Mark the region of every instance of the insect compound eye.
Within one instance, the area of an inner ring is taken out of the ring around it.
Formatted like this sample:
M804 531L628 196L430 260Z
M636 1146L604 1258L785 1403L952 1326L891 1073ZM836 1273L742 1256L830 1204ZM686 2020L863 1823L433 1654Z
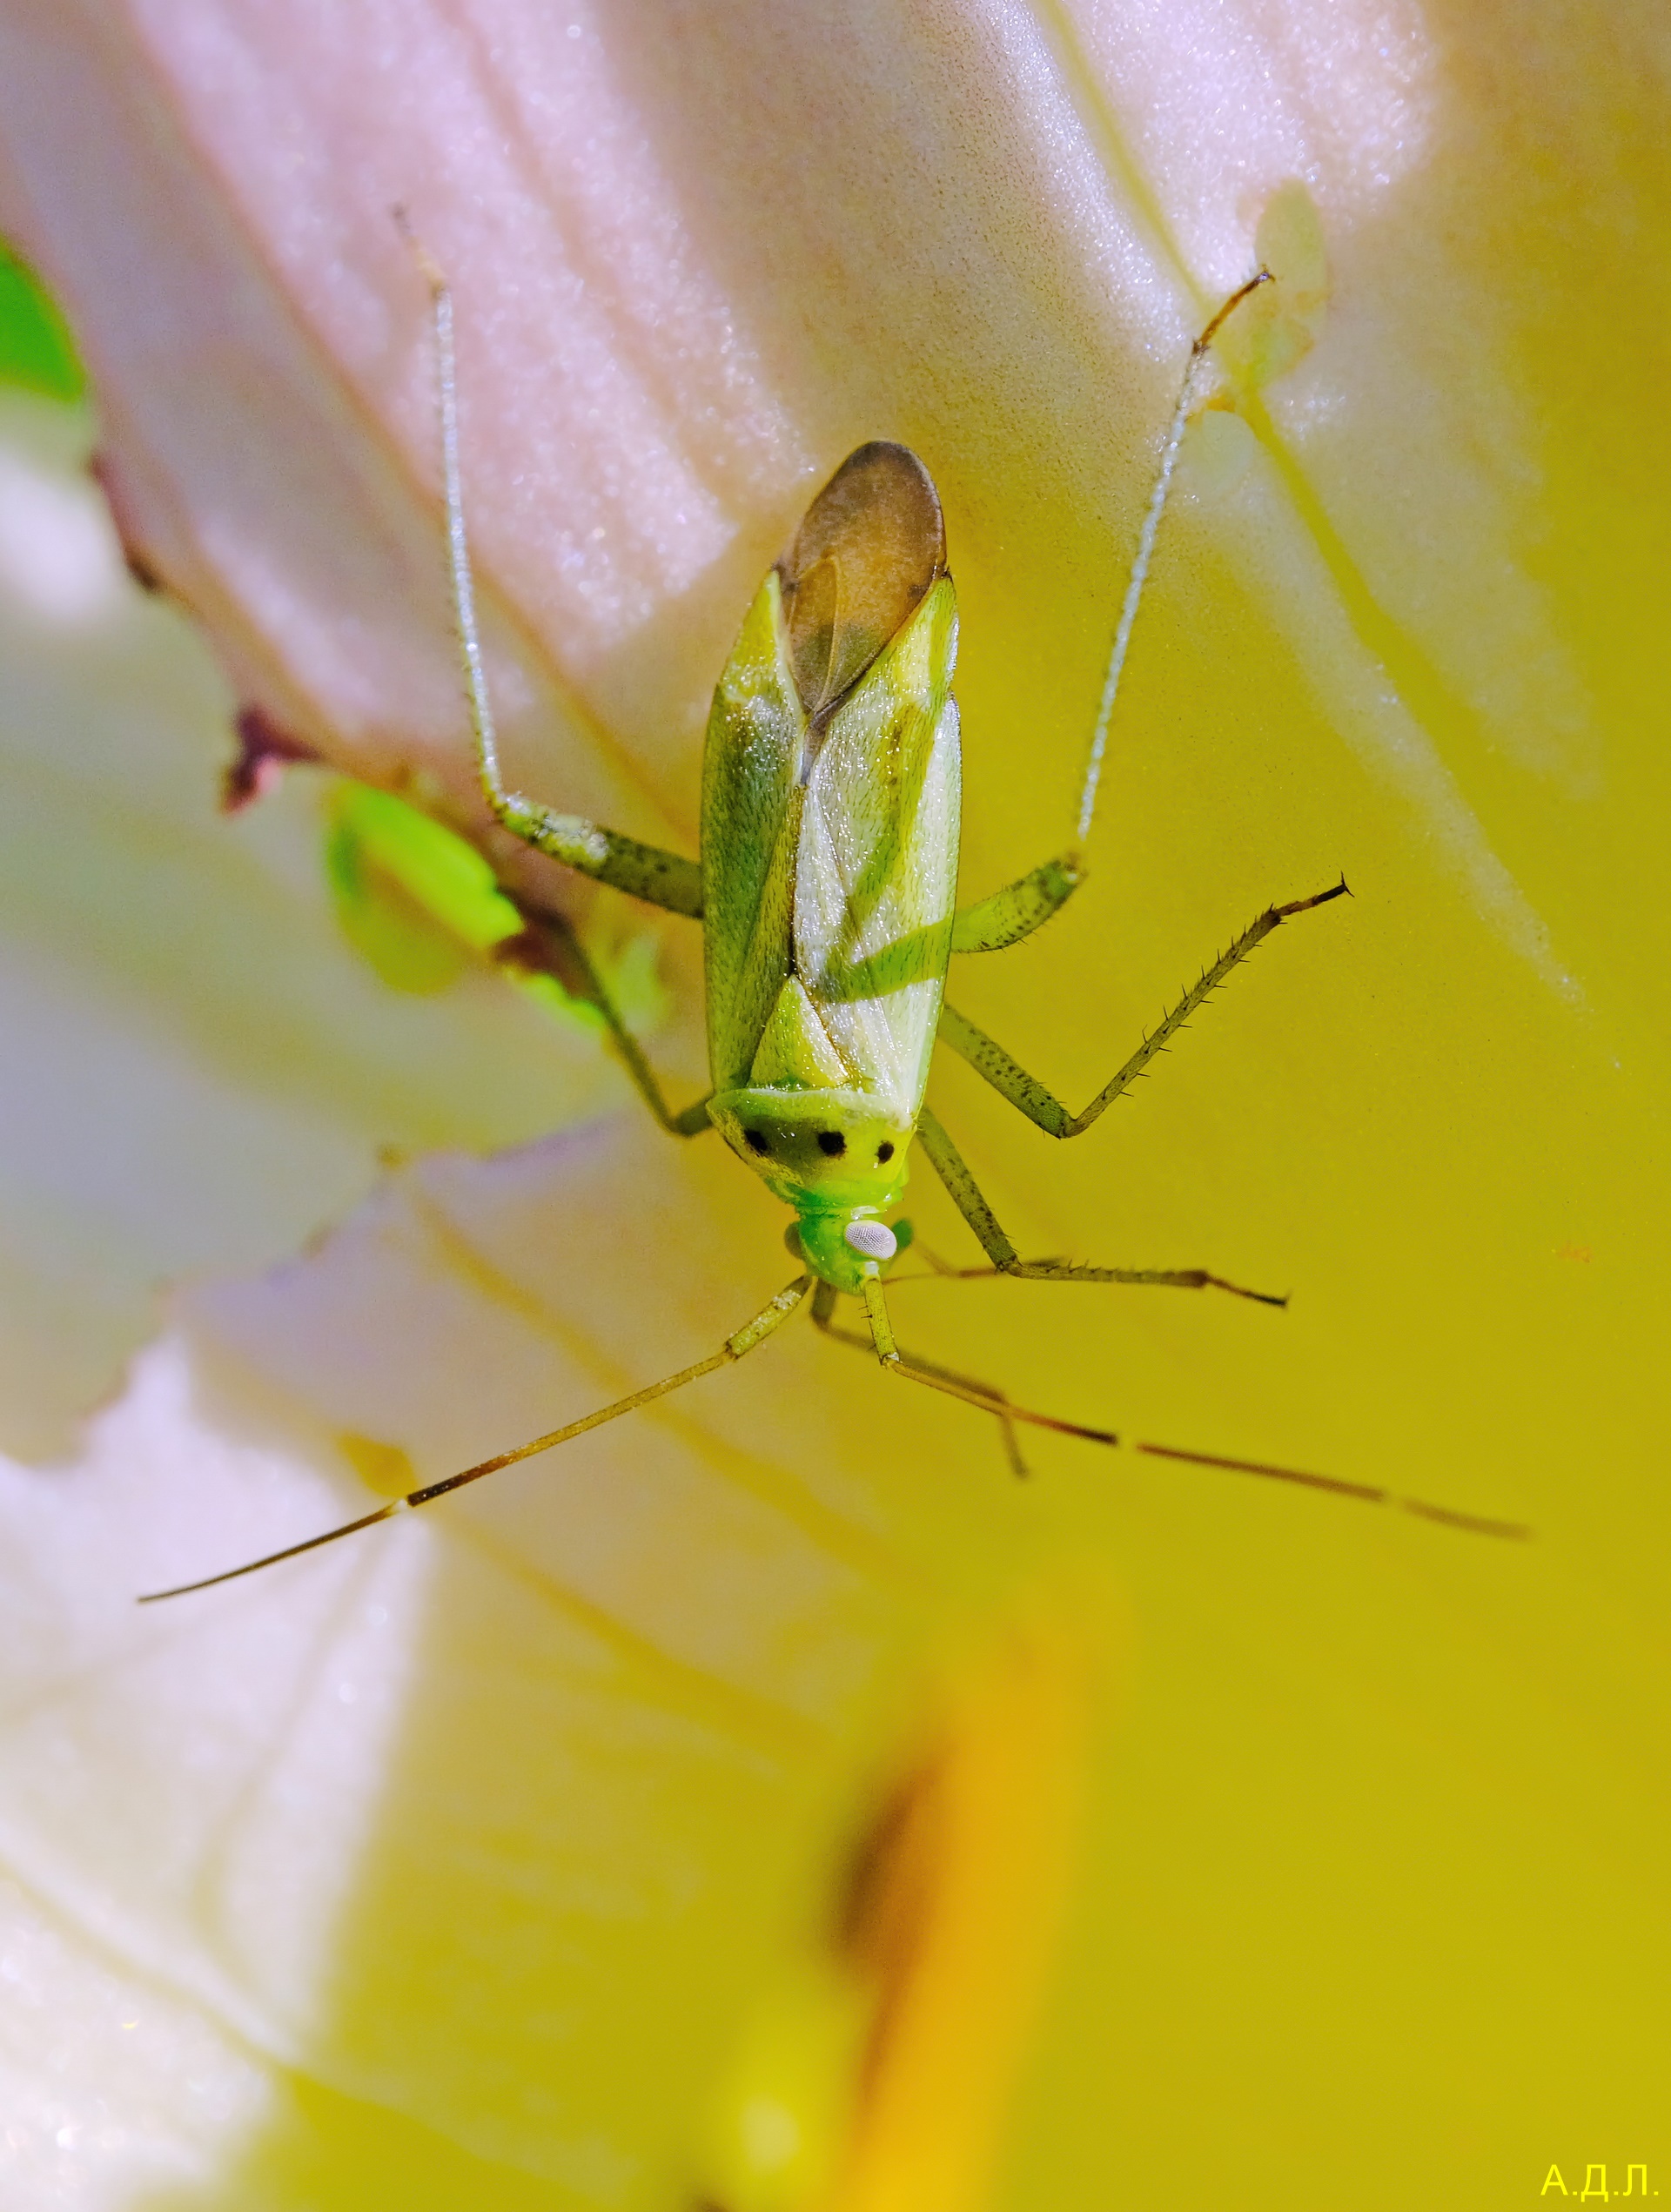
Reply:
M884 1140L878 1146L876 1157L878 1164L886 1164L894 1155L896 1147L891 1141Z
M817 1143L822 1152L828 1156L837 1157L844 1153L846 1149L846 1140L843 1133L833 1130L824 1130L817 1133Z
M751 1151L757 1155L768 1155L770 1149L769 1143L763 1133L757 1129L751 1128L744 1131L744 1139Z
M867 1259L880 1261L893 1259L898 1248L897 1240L892 1230L884 1224L872 1220L858 1220L847 1224L843 1231L844 1239L850 1247Z

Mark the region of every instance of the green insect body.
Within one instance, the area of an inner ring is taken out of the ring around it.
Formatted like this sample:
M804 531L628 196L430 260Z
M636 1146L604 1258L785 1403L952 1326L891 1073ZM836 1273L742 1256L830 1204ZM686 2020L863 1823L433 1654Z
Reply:
M857 1294L879 1261L845 1234L853 1223L875 1220L898 1204L924 1093L950 954L957 870L960 767L956 709L950 694L957 627L938 500L922 465L902 447L874 444L854 454L813 505L789 555L766 576L715 695L705 751L701 832L712 1125L797 1215L799 1247L815 1276L838 1290Z
M703 923L711 1093L673 1113L611 992L560 914L507 901L467 864L430 851L439 832L426 822L399 863L403 886L494 957L529 962L598 1017L661 1126L685 1138L713 1129L795 1214L787 1240L802 1271L712 1355L578 1420L279 1552L155 1597L183 1595L319 1547L575 1437L747 1355L811 1297L812 1319L832 1337L872 1349L887 1371L963 1401L997 1419L1018 1474L1017 1422L1113 1445L1117 1436L1017 1405L991 1385L905 1355L896 1342L882 1287L889 1266L910 1240L908 1223L886 1221L901 1203L915 1139L984 1251L986 1267L944 1273L1219 1289L1273 1306L1285 1303L1199 1268L1149 1269L1022 1260L924 1097L935 1043L948 1045L1042 1131L1062 1140L1084 1133L1252 950L1287 918L1345 894L1346 883L1264 911L1215 960L1077 1115L943 998L950 959L1014 945L1056 912L1079 884L1110 715L1174 462L1209 341L1263 272L1229 300L1197 342L1170 428L1117 629L1071 848L970 907L956 909L961 776L957 710L951 692L958 629L940 503L927 470L903 446L876 441L852 454L813 501L789 548L762 583L715 693L704 750L699 864L505 789L477 635L460 483L450 293L422 254L434 303L451 565L466 688L485 796L499 821L532 846L619 891ZM1405 1509L1483 1534L1526 1531L1323 1476L1141 1442L1138 1452L1292 1483ZM865 1337L833 1325L842 1294L863 1302Z

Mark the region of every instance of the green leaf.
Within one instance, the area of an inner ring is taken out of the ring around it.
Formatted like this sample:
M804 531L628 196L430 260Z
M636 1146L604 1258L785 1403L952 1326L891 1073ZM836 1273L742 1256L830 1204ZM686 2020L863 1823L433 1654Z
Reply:
M68 326L52 298L27 264L4 242L0 240L0 381L66 401L77 400L86 391L86 377Z

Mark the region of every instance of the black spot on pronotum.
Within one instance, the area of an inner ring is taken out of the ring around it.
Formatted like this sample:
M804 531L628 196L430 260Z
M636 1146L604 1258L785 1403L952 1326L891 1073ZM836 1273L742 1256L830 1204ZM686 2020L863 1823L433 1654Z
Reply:
M820 1148L827 1156L836 1157L844 1153L846 1147L846 1139L842 1132L831 1130L818 1132L817 1141Z
M877 1164L885 1164L894 1156L895 1147L892 1142L885 1140L878 1146L876 1155Z
M770 1149L768 1140L760 1130L751 1128L744 1132L745 1141L752 1151L758 1155L767 1155Z

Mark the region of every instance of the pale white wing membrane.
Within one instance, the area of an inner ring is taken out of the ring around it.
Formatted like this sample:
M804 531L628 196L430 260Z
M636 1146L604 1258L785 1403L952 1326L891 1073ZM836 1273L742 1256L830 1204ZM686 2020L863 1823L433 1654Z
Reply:
M795 965L856 1087L879 1098L903 1126L914 1122L924 1089L938 1015L956 894L960 797L960 754L956 709L948 693L956 636L950 585L944 581L931 592L897 641L829 720L809 777L796 861L794 925Z

